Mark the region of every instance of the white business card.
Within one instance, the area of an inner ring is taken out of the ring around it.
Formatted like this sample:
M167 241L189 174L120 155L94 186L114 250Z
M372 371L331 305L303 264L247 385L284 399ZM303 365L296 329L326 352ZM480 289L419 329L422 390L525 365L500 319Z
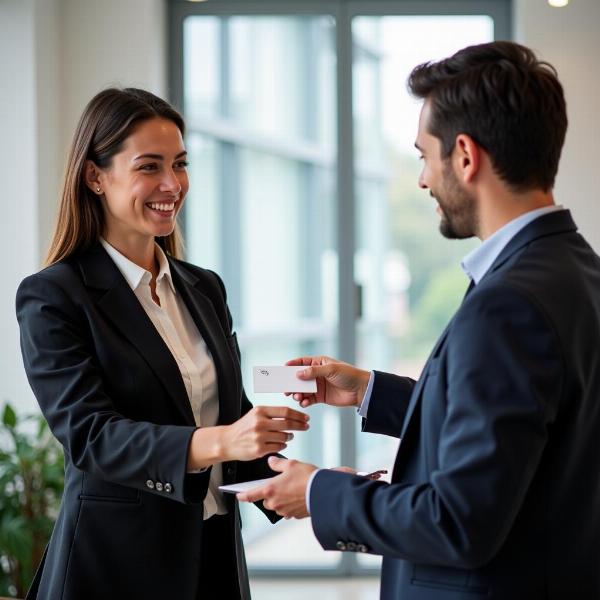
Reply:
M227 485L223 485L219 486L219 490L223 492L230 493L238 493L248 491L260 487L270 480L269 478L262 479L256 480L233 484Z
M297 372L306 368L302 366L255 366L253 369L253 391L256 393L280 393L289 392L316 393L317 390L316 379L306 380L301 380L296 377Z

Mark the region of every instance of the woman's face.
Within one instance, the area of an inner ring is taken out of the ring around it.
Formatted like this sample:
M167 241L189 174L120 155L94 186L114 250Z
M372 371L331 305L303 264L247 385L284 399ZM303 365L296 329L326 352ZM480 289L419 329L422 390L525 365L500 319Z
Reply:
M127 244L139 242L141 238L152 239L156 236L166 236L173 232L177 215L181 208L189 186L187 171L186 153L180 131L173 121L157 117L141 122L125 141L121 151L113 157L111 166L105 170L97 169L97 187L101 188L100 196L105 216L105 238Z

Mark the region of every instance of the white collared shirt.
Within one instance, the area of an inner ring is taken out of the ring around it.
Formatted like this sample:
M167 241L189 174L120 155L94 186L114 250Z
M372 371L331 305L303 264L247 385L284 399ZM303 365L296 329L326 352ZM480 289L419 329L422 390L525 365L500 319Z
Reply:
M131 261L102 238L101 243L124 277L170 351L178 366L186 389L197 427L208 427L217 425L219 414L219 407L216 369L208 348L181 297L177 292L173 284L168 261L162 249L156 243L155 251L159 266L159 273L156 280L156 292L161 306L153 302L150 285L152 274ZM208 491L204 503L204 520L215 514L227 514L224 500L218 488L222 483L222 464L216 463L212 468Z

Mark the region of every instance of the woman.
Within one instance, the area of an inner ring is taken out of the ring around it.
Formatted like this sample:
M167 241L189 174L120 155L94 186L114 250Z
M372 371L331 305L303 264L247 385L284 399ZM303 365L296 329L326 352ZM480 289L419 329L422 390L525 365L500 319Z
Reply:
M252 407L243 391L238 348L222 282L216 274L180 261L176 220L188 190L183 119L170 105L146 91L106 89L92 99L79 122L69 155L58 221L44 270L23 280L16 296L25 370L43 413L65 452L65 488L60 513L47 549L27 598L72 600L250 598L235 497L219 493L218 485L273 476L266 462L268 454L281 451L293 435L288 431L308 429L306 415L285 407ZM278 517L265 509L271 522Z

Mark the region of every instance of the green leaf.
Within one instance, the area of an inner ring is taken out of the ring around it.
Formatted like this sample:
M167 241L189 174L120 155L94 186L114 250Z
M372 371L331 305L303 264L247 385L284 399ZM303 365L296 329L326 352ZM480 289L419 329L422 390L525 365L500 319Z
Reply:
M15 412L8 402L5 406L3 417L3 421L4 425L11 429L14 429L17 423L17 417Z

